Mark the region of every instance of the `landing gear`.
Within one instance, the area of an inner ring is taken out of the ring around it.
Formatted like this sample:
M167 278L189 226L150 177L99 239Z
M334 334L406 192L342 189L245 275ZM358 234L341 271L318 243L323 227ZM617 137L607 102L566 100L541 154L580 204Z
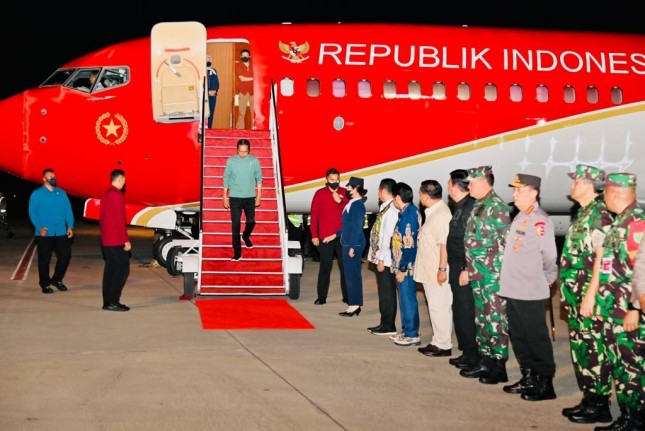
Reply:
M166 267L168 254L172 247L173 235L169 233L168 235L162 236L157 240L153 243L153 257L161 266Z
M167 257L166 268L168 273L172 276L176 276L182 273L183 267L183 263L182 256L189 250L180 246L173 246L168 253Z

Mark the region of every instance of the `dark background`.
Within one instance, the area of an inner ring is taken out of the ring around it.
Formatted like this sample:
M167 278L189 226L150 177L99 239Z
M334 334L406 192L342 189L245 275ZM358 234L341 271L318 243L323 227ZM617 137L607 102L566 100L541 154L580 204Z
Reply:
M198 21L207 26L265 23L382 22L482 26L489 27L632 33L645 34L645 19L640 1L582 2L563 1L557 2L516 2L500 5L495 2L455 2L394 1L385 6L373 2L328 0L307 2L263 1L194 1L186 0L178 2L110 2L101 0L81 2L47 2L37 5L32 2L15 2L3 8L0 33L3 43L0 71L0 100L41 84L55 69L79 56L112 44L130 39L149 36L154 23L168 21ZM29 193L41 184L27 183L11 175L0 171L0 189L8 199L10 218L25 218ZM77 218L82 217L82 200L70 195ZM64 190L67 179L59 177L59 184Z

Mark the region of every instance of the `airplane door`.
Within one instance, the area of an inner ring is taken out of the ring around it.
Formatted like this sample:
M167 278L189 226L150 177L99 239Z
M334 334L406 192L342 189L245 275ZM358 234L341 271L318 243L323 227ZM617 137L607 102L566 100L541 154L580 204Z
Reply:
M169 22L156 24L151 30L151 69L153 116L155 121L163 123L201 121L203 111L204 117L208 116L208 106L204 90L206 67L206 28L199 22Z
M218 42L214 43L209 43L207 47L207 54L212 58L212 66L217 72L220 85L218 93L213 124L214 128L228 129L233 127L233 109L234 87L235 79L232 66L234 53L234 43L228 42Z

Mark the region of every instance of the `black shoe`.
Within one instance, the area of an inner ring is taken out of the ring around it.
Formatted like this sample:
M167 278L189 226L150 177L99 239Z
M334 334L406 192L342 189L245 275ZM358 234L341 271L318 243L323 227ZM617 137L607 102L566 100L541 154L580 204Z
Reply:
M421 353L427 356L433 357L437 357L450 356L451 354L451 349L441 349L436 346L432 344L429 344L425 347L416 349Z
M42 287L42 293L46 294L50 294L54 293L54 290L52 288L48 287Z
M485 376L489 371L487 367L480 363L476 366L472 368L468 369L463 369L459 372L462 377L471 378L479 378Z
M522 376L519 381L511 385L507 385L503 387L503 391L507 393L516 394L522 394L528 391L532 391L537 383L537 375L534 369L528 368L521 368L521 372Z
M552 377L545 377L538 375L537 378L537 384L530 390L525 391L521 396L522 399L530 401L538 401L556 399L556 395L552 383Z
M315 305L322 305L326 304L326 300L320 299L316 299L314 302Z
M242 239L246 248L252 249L253 248L253 244L250 239L250 237L244 237L243 235Z
M464 356L463 354L457 357L451 358L448 361L450 365L457 366L457 364L461 362L464 358Z
M241 256L239 255L234 255L231 259L231 261L239 261L241 260Z
M391 329L381 326L382 327L369 331L374 335L396 335L397 333L396 329Z
M63 283L62 281L58 281L56 282L51 282L51 285L55 287L60 291L67 291L68 289Z
M124 306L120 304L110 304L102 306L102 309L108 311L121 311L119 312L128 311L129 307Z
M582 407L578 410L573 411L569 413L568 417L571 422L578 423L592 423L601 422L606 423L612 421L612 417L609 404L609 396L605 395L599 395L590 392L588 395L586 394L581 403Z
M379 325L371 327L369 327L366 329L370 332L372 332L376 330L382 329L383 325L381 324L379 324Z
M358 316L359 315L361 311L361 307L358 307L358 308L351 312L345 311L339 313L340 316L345 317L353 317L354 315Z

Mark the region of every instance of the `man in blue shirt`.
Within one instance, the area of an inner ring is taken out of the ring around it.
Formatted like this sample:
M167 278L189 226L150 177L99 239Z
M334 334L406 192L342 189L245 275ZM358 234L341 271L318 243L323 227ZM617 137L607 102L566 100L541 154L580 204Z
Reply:
M206 56L207 64L207 87L209 107L208 128L212 128L213 121L219 87L220 85L218 77L216 70L212 66L212 61L210 56Z
M250 238L255 225L255 207L260 205L262 184L263 179L259 160L254 156L250 154L250 141L246 139L240 139L237 143L237 154L228 158L223 176L223 206L231 211L232 229L232 244L234 252L233 261L239 261L242 255L240 236L242 210L246 219L245 228L242 237L246 248L254 248Z
M71 259L71 239L74 234L74 218L69 199L65 191L56 186L56 178L54 170L46 167L43 172L43 186L33 191L29 201L29 217L35 229L35 240L37 245L39 277L39 283L43 293L48 294L53 293L53 289L48 286L53 285L60 291L66 291L67 287L62 282ZM48 275L53 251L56 253L57 259L53 276Z

